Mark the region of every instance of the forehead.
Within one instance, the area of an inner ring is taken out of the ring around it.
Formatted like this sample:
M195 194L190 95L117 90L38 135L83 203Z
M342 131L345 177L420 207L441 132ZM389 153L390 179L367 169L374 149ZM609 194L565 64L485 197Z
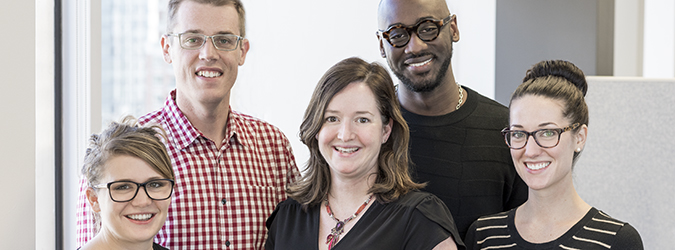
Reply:
M568 121L563 116L564 103L562 100L558 100L547 97L531 95L526 95L513 101L510 108L510 125L518 124L527 127L538 126L538 124L547 123L553 123L563 127Z
M143 182L149 178L160 177L162 176L151 167L148 163L141 159L133 156L125 155L115 155L105 162L103 176L103 181L108 182L118 180L127 179L139 182Z
M361 81L351 83L335 95L330 101L328 105L328 110L339 111L351 110L372 111L378 111L376 97L368 85Z
M445 0L382 0L378 10L378 25L381 30L393 24L401 23L399 24L411 25L423 18L431 18L440 20L446 17L450 14L447 6Z
M175 24L173 30L174 33L180 33L188 31L196 31L208 35L220 33L226 33L239 34L239 18L237 13L235 7L231 5L217 6L206 4L197 3L193 1L184 1L179 7L176 12L175 19Z

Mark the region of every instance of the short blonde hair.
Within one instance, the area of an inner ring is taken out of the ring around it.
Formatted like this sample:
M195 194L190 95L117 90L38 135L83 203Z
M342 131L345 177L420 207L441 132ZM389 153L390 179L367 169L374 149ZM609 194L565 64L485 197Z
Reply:
M100 184L99 181L104 170L105 163L112 157L120 155L126 155L136 157L144 161L164 177L168 179L175 180L172 164L162 140L166 140L166 136L163 129L158 126L142 126L138 125L136 119L131 116L127 116L120 122L112 122L107 129L98 134L93 134L90 138L88 147L86 151L84 162L81 172L90 187Z

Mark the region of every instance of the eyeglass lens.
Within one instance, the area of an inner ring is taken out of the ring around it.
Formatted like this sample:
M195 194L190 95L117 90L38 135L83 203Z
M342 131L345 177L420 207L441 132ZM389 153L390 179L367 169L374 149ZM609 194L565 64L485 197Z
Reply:
M201 48L209 37L202 34L192 33L184 33L179 35L179 39L181 43L181 47L185 49L197 49ZM212 40L215 47L220 50L235 50L238 44L239 36L231 34L218 34L220 35L209 36Z
M434 21L430 20L426 20L413 27L419 38L424 41L432 41L438 36L440 28ZM400 27L389 30L389 41L395 46L403 46L408 43L411 37L407 29L403 27Z
M139 184L134 182L128 181L123 181L113 182L109 185L109 189L111 197L114 201L121 202L129 201L135 198L138 192L139 187L143 186L147 195L154 200L163 200L167 199L171 196L173 188L172 182L169 180L153 180L145 183Z
M557 145L559 140L560 131L556 129L542 129L530 133L523 131L514 130L509 132L505 134L508 145L512 148L520 148L524 147L527 143L529 136L532 135L539 146L544 147L553 147Z

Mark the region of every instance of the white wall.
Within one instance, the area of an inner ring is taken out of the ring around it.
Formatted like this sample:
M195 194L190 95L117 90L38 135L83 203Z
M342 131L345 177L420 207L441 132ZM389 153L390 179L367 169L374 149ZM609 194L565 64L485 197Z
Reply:
M643 77L659 78L675 77L675 1L671 0L644 0L644 10L646 14L644 16L644 54Z
M0 61L0 74L2 75L0 97L0 116L2 120L0 127L2 142L0 146L0 174L2 181L3 192L0 192L0 200L3 204L0 208L0 249L35 249L35 207L36 203L35 174L36 163L35 158L35 144L36 140L35 129L36 114L35 107L35 74L36 70L35 49L35 1L5 1L0 9L0 22L5 37L0 40L0 45L4 59ZM11 38L6 36L11 33Z

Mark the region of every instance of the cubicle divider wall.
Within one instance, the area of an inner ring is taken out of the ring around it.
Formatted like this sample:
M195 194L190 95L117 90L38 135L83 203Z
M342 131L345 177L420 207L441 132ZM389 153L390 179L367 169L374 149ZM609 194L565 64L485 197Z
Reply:
M671 249L675 242L675 165L675 97L675 79L657 79L610 77L588 77L589 88L586 98L590 114L588 142L575 168L575 187L585 201L612 216L630 223L640 232L646 249Z

